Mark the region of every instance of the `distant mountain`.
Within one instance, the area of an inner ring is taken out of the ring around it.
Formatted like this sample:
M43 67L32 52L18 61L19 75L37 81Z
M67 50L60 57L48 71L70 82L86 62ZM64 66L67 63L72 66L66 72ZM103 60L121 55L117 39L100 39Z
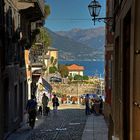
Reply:
M85 29L73 29L69 31L61 31L55 32L58 34L62 36L64 36L72 39L86 45L95 49L95 48L99 49L97 48L104 48L105 36L105 28L103 27L97 27L99 28Z
M86 30L80 29L75 29L68 31L60 31L55 33L48 29L46 29L52 39L52 47L57 48L59 51L59 59L62 60L95 60L100 59L100 60L104 58L104 28L97 28L95 29L84 29Z

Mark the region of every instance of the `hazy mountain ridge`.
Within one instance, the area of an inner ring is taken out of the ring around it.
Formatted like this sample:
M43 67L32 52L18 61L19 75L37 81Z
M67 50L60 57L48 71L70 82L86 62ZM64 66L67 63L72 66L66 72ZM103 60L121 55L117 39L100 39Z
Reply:
M66 35L71 38L71 37L74 38L72 36L76 35L75 36L81 35L80 36L84 35L84 37L87 36L91 37L95 37L99 36L104 35L105 28L103 27L99 27L97 28L83 29L77 29L77 28L69 30L70 31L57 31L56 33L63 36Z
M97 27L99 28L85 29L73 29L69 31L61 31L55 32L59 35L67 37L79 42L83 44L85 44L91 47L94 47L95 48L94 44L95 46L96 44L97 42L101 42L103 44L99 44L102 45L104 44L105 28L103 27ZM94 42L96 41L96 43ZM101 46L97 46L99 47Z
M69 31L61 32L55 32L57 33L50 31L52 30L46 29L50 36L51 36L52 40L52 47L57 48L59 51L59 59L62 60L88 60L103 59L104 57L104 48L102 44L104 43L104 40L102 39L104 35L101 35L104 33L102 29L101 33L99 33L99 31L91 29L86 30L88 29L83 30L79 29L74 29ZM100 44L97 42L101 42L101 45L97 45ZM89 45L92 43L92 46ZM94 34L93 36L93 32L94 30ZM101 41L97 41L99 40L101 40ZM96 37L95 35L96 32ZM98 40L97 39L98 37Z

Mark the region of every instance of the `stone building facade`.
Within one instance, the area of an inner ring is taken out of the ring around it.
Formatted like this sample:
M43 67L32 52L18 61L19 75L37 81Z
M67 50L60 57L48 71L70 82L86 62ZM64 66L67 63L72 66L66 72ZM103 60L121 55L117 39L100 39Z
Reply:
M4 109L3 111L4 106L3 99L4 94L3 89L3 85L2 78L4 66L4 60L3 56L4 52L4 0L0 0L0 125L1 123L0 128L0 139L2 139L4 134L3 129L3 115Z
M29 50L31 46L31 22L34 22L41 19L44 15L44 1L42 0L38 1L14 0L0 0L0 32L1 30L0 39L0 97L1 95L0 102L0 139L3 139L7 137L12 131L16 129L21 125L24 120L24 113L27 101L28 94L27 85L27 81L28 79L26 74L27 70L25 56L25 50Z
M140 79L140 73L139 75L140 67L139 63L140 61L140 38L139 40L140 32L140 26L139 28L140 20L140 1L136 0L112 0L111 2L113 7L113 11L114 22L113 27L114 25L114 38L113 42L112 73L112 87L111 102L110 106L111 110L110 115L111 113L111 121L110 132L110 139L121 140L139 140L140 138L140 126L139 128L140 120L140 85L139 87ZM109 1L111 0L106 0Z
M112 88L113 90L112 86L113 70L113 51L114 53L113 48L114 38L113 34L112 30L113 32L113 26L109 26L112 25L113 17L113 2L112 0L108 0L106 3L106 16L108 17L112 17L112 18L108 24L106 24L106 31L105 29L106 34L104 35L106 35L105 48L105 95L106 99L105 97L104 110L104 114L106 121L107 119L108 124L111 124L107 127L109 127L109 139L111 139L113 131L112 124L111 108L112 102L112 91L113 93Z

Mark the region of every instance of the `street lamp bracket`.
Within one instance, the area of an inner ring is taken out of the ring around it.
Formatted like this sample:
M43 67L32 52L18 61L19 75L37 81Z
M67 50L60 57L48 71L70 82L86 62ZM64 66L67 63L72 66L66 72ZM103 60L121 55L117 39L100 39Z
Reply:
M100 13L101 7L100 3L96 0L93 0L93 2L92 0L88 6L89 12L91 16L92 17L93 17L92 21L94 22L94 26L96 21L101 22L102 20L105 24L106 22L106 25L112 26L113 24L113 17L108 17L96 18L98 17Z

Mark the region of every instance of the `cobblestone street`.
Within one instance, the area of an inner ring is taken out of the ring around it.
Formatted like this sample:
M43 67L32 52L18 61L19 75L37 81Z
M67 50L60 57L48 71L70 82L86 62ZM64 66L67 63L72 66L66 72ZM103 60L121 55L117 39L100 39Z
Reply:
M34 129L32 131L27 125L27 124L22 128L16 131L16 133L9 137L8 140L80 140L82 136L82 132L83 133L86 121L86 118L83 106L77 105L61 105L57 113L58 114L54 114L52 110L49 115L50 116L39 116L37 122L36 120L36 125Z

